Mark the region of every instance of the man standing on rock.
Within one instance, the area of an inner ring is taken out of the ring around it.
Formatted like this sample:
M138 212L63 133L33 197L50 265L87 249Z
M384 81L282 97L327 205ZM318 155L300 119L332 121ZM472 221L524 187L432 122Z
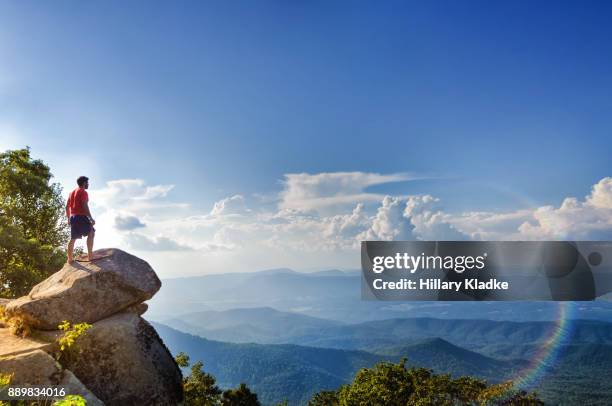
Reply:
M74 261L73 252L76 239L80 239L84 236L87 236L87 250L88 252L87 261L93 261L93 247L95 232L94 226L95 222L91 215L88 204L88 194L86 190L89 186L88 177L82 176L77 179L78 187L69 194L66 207L66 213L71 229L71 239L68 245L68 262L71 263Z

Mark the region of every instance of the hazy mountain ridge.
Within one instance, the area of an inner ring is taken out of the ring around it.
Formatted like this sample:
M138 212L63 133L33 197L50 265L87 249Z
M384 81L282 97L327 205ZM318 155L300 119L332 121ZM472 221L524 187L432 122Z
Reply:
M146 319L170 324L179 331L157 323L156 327L173 352L186 351L195 360L202 359L207 371L212 372L223 386L233 386L242 381L248 383L267 404L288 399L291 404L304 404L313 392L324 389L334 389L351 378L359 368L371 366L382 359L396 360L405 355L417 365L459 375L474 375L496 381L513 375L513 371L524 368L558 329L559 304L555 302L367 302L360 299L360 277L358 273L332 272L306 274L284 269L253 273L223 274L163 281L164 287L152 302ZM568 304L558 357L538 388L546 401L553 404L605 404L608 395L612 396L604 379L612 368L612 361L603 352L612 350L612 302L597 301ZM182 331L208 338L195 337Z
M535 344L548 340L558 327L554 322L519 322L463 319L457 320L426 318L413 318L411 319L393 319L331 327L314 334L293 338L291 342L296 344L330 348L356 349L392 346L403 340L413 340L440 337L456 345L473 350L481 350L489 346L497 346L501 344L509 346ZM585 343L612 344L612 323L588 320L572 320L566 327L572 343Z
M322 348L288 344L237 344L209 340L179 331L158 323L153 323L161 337L174 354L180 351L188 353L193 360L203 360L205 369L215 375L222 386L233 386L241 382L247 382L267 405L287 399L292 404L304 404L314 392L325 389L333 389L348 381L359 368L372 366L382 360L395 361L402 357L408 357L409 363L456 375L471 375L481 377L493 382L512 378L515 372L528 366L529 362L523 359L510 357L511 352L505 352L505 359L470 350L436 337L418 339L389 346L371 347L371 351ZM578 344L571 342L560 347L557 356L541 382L535 388L547 403L567 405L579 404L606 405L612 394L607 378L612 367L612 344L582 342ZM537 343L503 343L510 348L516 348L515 354L531 354L541 348ZM595 324L589 321L582 327L587 329ZM592 337L584 333L582 337Z
M334 389L349 381L360 368L369 367L382 360L396 361L404 356L408 357L409 363L432 368L439 372L445 372L460 375L470 374L484 377L492 381L498 381L517 368L525 364L523 360L501 361L460 348L440 339L429 339L389 351L389 354L379 354L358 350L327 349L287 344L242 344L228 343L210 340L184 333L159 323L152 323L166 344L174 354L184 351L194 360L203 360L204 369L214 375L222 386L234 386L241 382L245 382L256 391L264 402L273 403L287 399L292 404L304 404L314 393L324 389Z
M360 274L355 271L327 271L303 273L284 268L259 272L218 274L194 277L162 280L164 287L150 303L150 308L147 314L150 319L160 321L182 314L213 310L220 311L237 308L268 307L287 312L298 312L305 315L348 323L356 323L394 318L423 317L454 319L481 319L515 321L544 321L557 320L559 313L558 303L554 302L392 302L362 301L360 296L361 288ZM612 302L599 300L573 304L568 316L572 318L612 321Z
M307 316L299 313L282 312L269 307L260 308L234 309L222 311L208 311L184 314L170 319L162 320L163 324L176 328L181 331L186 332L210 339L233 342L278 343L285 343L290 341L291 337L300 336L326 328L339 325L339 322Z
M536 349L537 344L548 339L558 327L555 322L543 322L539 321L521 322L468 319L441 319L422 317L380 320L354 324L344 324L331 320L316 318L293 312L283 312L270 308L250 308L191 313L160 321L178 330L207 338L230 342L251 342L265 344L287 343L318 347L344 349L367 349L395 346L403 342L439 337L456 345L485 353L492 356L505 358L504 352L511 350L519 343L522 349L532 343ZM589 343L612 344L612 323L590 320L571 320L565 327L571 335L572 343ZM529 355L528 352L512 354L514 358L523 358Z
M206 371L212 373L222 387L229 387L244 381L255 391L263 402L269 404L282 401L286 399L292 404L304 404L317 390L334 389L350 379L355 371L363 367L371 366L383 357L362 351L350 351L331 349L324 349L291 345L236 344L209 340L179 331L157 323L153 323L164 342L174 354L182 351L188 354L193 361L202 360Z

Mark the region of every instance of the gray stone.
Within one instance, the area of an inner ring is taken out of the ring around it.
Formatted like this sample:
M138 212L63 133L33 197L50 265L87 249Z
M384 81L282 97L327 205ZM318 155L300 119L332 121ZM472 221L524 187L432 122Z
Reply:
M32 351L11 356L0 357L0 373L11 375L11 380L10 384L16 386L22 385L45 386L58 386L64 388L67 395L79 395L85 398L88 406L102 406L105 404L85 387L81 381L70 371L62 368L50 355L41 350L37 349Z
M92 262L76 262L65 265L62 269L34 287L28 295L12 301L6 305L7 315L24 317L31 326L39 329L54 330L64 319L73 323L85 322L92 323L105 318L151 298L161 288L161 282L147 262L118 249L102 249L94 252L98 258Z
M98 397L108 405L176 405L182 401L182 375L174 359L157 334L153 327L135 313L121 313L95 323L61 359L62 364L69 369Z
M11 356L32 351L38 349L46 351L51 351L54 345L53 340L39 339L31 337L27 338L21 338L14 335L10 332L8 328L0 328L0 357Z
M124 312L133 313L140 315L144 314L148 309L148 304L146 303L141 303L134 305L130 306L124 310Z

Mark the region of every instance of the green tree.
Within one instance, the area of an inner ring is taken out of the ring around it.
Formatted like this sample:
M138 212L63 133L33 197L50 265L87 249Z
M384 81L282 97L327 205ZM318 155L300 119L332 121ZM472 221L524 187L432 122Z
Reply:
M445 374L439 375L430 370L423 368L406 368L405 359L396 364L385 362L381 362L371 369L365 368L359 371L352 382L343 386L336 392L325 391L318 393L310 400L309 406L330 406L334 405L349 406L359 405L380 406L412 405L416 406L437 405L443 406L470 405L539 406L544 404L534 393L529 393L514 390L512 383L508 382L489 386L486 381L471 377L461 377L454 379L449 375Z
M183 379L183 384L184 402L185 406L210 406L219 405L221 401L221 391L216 384L214 376L202 371L203 363L200 360L191 366L191 374ZM189 357L181 351L175 358L177 365L184 368L189 366Z
M69 238L66 227L64 205L59 184L51 183L52 175L49 168L40 160L31 159L29 148L16 150L10 150L0 154L0 297L17 297L28 293L32 286L38 283L61 268L66 259L64 248Z
M201 360L191 366L191 374L183 379L184 402L185 406L260 406L257 396L243 382L236 388L227 390L223 392L217 387L215 377L201 370L203 366ZM182 368L188 367L190 363L189 356L182 352L175 355L175 360L178 366Z
M237 388L224 391L222 396L222 400L221 402L223 406L260 406L260 402L259 402L256 394L250 391L250 389L243 382Z
M175 360L178 366L182 368L188 367L189 365L189 360L190 362L189 356L184 353L185 352L181 352L176 355Z
M321 391L313 396L308 403L308 406L339 406L338 393L335 391Z
M219 405L220 399L221 391L216 384L216 380L212 375L202 371L203 363L200 360L191 366L191 373L183 382L185 404L188 406L202 406Z

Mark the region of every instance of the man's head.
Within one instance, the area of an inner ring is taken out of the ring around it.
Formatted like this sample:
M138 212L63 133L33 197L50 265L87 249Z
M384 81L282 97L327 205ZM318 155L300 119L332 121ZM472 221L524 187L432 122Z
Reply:
M89 185L88 186L88 181L89 179L85 176L80 176L77 180L77 182L78 186L82 188L87 189Z

